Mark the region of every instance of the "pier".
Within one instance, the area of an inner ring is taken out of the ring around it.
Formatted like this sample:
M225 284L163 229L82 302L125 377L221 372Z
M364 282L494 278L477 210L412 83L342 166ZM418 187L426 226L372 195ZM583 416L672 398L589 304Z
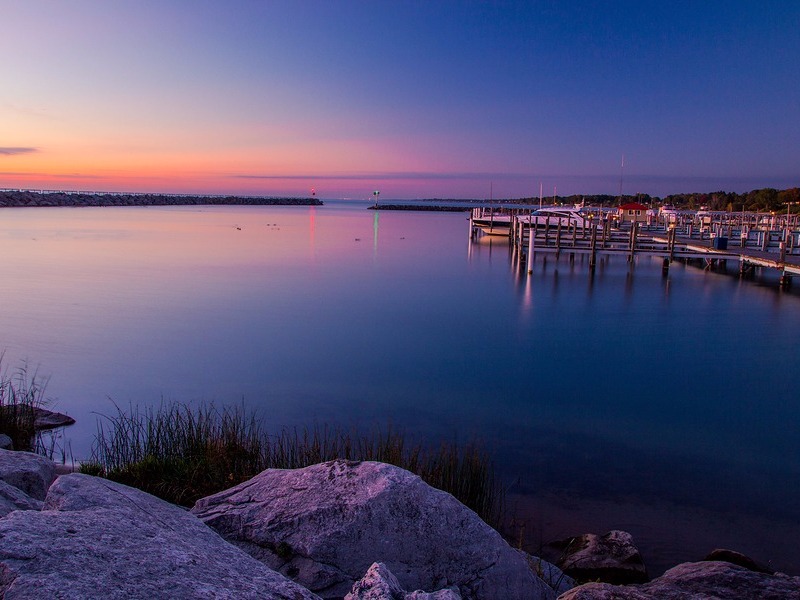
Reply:
M800 275L800 223L797 215L760 215L756 213L721 213L705 215L668 215L661 218L649 217L641 222L615 222L613 213L587 210L584 223L568 222L558 218L533 227L528 220L531 210L511 209L498 216L498 220L505 219L508 225L508 238L520 268L528 264L528 273L532 272L531 265L537 254L584 254L589 256L589 270L594 270L599 255L624 255L630 263L637 256L655 256L663 259L663 270L666 275L673 260L702 261L706 269L735 260L741 277L751 274L758 268L774 270L778 273L781 287L789 287L794 276ZM470 234L475 237L481 234L472 221L478 215L485 216L485 210L475 209L470 220Z

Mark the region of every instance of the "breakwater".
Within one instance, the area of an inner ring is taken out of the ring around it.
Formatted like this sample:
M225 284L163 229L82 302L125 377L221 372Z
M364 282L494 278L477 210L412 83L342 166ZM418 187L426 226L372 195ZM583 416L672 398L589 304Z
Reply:
M168 206L191 205L298 205L307 206L324 204L318 198L216 195L198 195L92 192L48 191L13 190L1 190L0 195L0 207L54 207L73 206L77 207L100 206Z
M381 204L367 207L370 210L383 210L406 211L448 212L466 212L472 209L468 206L456 206L434 205L410 204Z

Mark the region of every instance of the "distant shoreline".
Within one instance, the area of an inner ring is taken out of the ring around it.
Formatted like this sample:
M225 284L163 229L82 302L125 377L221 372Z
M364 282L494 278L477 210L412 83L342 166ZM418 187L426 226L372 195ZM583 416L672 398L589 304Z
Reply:
M147 206L244 205L254 206L265 205L287 205L308 206L323 205L322 201L316 198L246 196L222 195L218 196L192 195L113 193L49 192L20 191L0 191L0 207L87 207L116 206Z
M380 204L376 206L374 205L367 207L370 210L384 210L407 211L447 212L465 212L471 210L471 206L454 206L432 205L420 205L398 204Z

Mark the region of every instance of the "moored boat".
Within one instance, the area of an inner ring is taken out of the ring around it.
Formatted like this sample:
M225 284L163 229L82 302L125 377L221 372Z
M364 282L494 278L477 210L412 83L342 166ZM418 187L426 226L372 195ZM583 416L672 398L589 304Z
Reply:
M549 207L539 209L528 215L523 215L518 218L520 223L522 223L526 226L533 226L537 228L550 227L577 227L579 228L590 227L592 218L591 214L583 213L580 208L564 207Z
M506 211L476 209L476 213L472 217L473 226L480 228L486 235L503 235L508 236L510 231L512 215Z
M513 215L509 211L483 210L476 210L472 218L473 226L477 227L488 235L509 235L513 219L526 227L546 228L573 227L579 228L590 227L594 215L577 207L568 207L553 206L538 209L529 214Z

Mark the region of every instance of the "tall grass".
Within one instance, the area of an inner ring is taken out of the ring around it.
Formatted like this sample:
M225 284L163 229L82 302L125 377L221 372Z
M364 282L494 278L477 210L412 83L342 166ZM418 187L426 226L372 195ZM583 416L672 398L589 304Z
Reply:
M2 353L0 353L0 433L7 435L12 439L14 450L34 451L41 448L41 437L36 435L34 424L36 415L35 411L44 404L44 395L48 379L40 377L36 371L30 372L25 363L11 374L2 369Z
M173 403L147 409L132 408L126 412L117 407L117 415L100 419L90 462L82 466L82 470L142 489L173 503L188 506L201 497L221 491L246 480L267 468L300 468L338 458L350 460L371 460L389 463L416 473L429 484L452 494L493 526L499 525L502 503L502 493L487 452L477 443L464 444L444 443L434 448L410 442L403 433L390 427L385 430L375 429L367 433L322 427L283 430L277 435L268 435L261 420L241 407L219 409L207 404L196 407Z

